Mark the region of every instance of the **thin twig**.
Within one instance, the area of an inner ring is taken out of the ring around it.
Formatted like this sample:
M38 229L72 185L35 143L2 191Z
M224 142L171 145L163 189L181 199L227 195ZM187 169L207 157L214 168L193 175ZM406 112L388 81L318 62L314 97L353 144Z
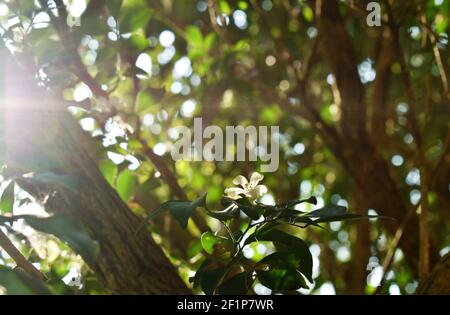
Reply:
M27 259L14 245L5 233L0 229L0 247L4 249L12 259L16 262L17 266L25 270L28 274L37 278L41 280L46 281L47 277L40 271L30 262Z
M397 229L388 251L382 265L383 271L382 278L379 285L374 293L375 296L380 293L382 289L385 282L387 273L391 267L395 254L403 235L403 233L408 223L412 216L416 211L418 207L411 207L406 215L403 219L400 225Z

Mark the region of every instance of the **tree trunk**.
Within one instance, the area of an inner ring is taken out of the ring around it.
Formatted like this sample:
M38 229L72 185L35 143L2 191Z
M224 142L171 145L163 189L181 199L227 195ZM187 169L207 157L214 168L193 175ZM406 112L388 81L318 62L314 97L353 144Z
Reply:
M358 74L355 55L351 39L345 27L345 22L339 12L339 2L334 0L316 2L321 5L317 7L319 37L321 41L322 52L334 75L339 93L339 99L334 101L340 106L342 113L340 124L342 132L339 138L339 144L334 143L336 139L325 139L327 144L349 173L356 184L357 194L365 196L367 206L376 210L381 214L402 220L407 214L409 209L390 173L389 165L373 142L367 131L367 121L365 105L365 91ZM418 271L418 252L419 236L418 217L414 215L406 226L404 236L399 245L405 255L406 260L414 273ZM383 220L382 222L390 235L394 235L398 227L398 222ZM431 264L436 261L436 256L431 256ZM436 253L433 247L430 252ZM386 52L387 56L393 52ZM383 96L376 105L383 100Z
M421 282L417 290L416 294L431 295L450 295L450 251L442 259L434 268L429 276Z
M22 182L35 197L52 192L45 205L47 210L54 212L66 212L79 219L90 234L99 244L99 251L96 263L90 266L95 272L100 282L113 294L189 294L189 290L163 252L145 229L138 230L142 222L126 205L111 186L107 183L90 154L95 147L89 148L91 141L63 106L52 99L46 98L42 92L37 90L34 82L27 82L25 75L20 75L10 59L0 58L4 66L0 70L10 70L0 74L0 85L4 90L1 100L2 124L4 131L2 142L6 143L8 167L9 172L49 172L68 174L77 180L78 188L76 192L52 185L28 185L26 179Z

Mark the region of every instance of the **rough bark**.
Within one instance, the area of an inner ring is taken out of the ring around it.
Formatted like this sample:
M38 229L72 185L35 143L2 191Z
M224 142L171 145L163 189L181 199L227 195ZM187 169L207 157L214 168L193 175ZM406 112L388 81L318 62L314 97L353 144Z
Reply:
M52 191L52 195L48 199L46 205L47 210L68 213L79 219L90 234L99 244L99 252L95 265L90 266L95 272L98 278L109 291L116 294L182 294L190 292L187 287L161 249L144 228L138 231L141 221L126 205L111 186L107 183L90 155L89 148L90 139L82 131L77 123L62 106L39 91L14 68L11 61L3 59L4 70L1 76L5 90L2 100L4 131L9 170L24 172L48 171L70 175L77 180L78 188L76 192L50 185L46 187L32 185L28 187L35 196Z
M416 294L429 295L450 295L450 252L444 256L441 260L434 268L429 276L421 282L417 290Z

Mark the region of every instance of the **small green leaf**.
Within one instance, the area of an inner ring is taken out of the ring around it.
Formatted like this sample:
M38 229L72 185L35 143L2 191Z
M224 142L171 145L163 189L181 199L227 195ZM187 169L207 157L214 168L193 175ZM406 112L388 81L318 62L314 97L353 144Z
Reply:
M137 96L136 103L135 111L138 113L142 113L151 107L154 103L152 95L148 90L141 90L138 94Z
M187 250L187 257L190 259L194 257L202 252L202 244L200 240L193 240L190 244Z
M195 26L188 26L186 29L186 37L187 41L190 45L199 46L202 44L203 38L201 31L200 31L199 27Z
M193 202L189 201L178 201L180 200L169 201L163 204L158 208L152 212L150 214L148 218L151 219L160 214L164 212L169 211L179 223L183 228L186 228L190 217L194 211L198 207L204 207L206 204L206 194L205 194Z
M3 213L8 213L12 212L15 199L14 188L15 184L11 181L6 187L3 192L0 198L0 211Z
M137 180L136 177L133 172L127 169L120 173L117 179L116 185L118 194L124 201L128 201L134 193L137 184Z
M115 181L118 171L117 165L110 160L109 159L105 159L100 163L99 167L103 175L110 185L113 185Z
M148 47L149 46L149 42L145 36L138 34L132 34L129 39L129 43L130 43L132 47L131 48L136 51L141 51Z
M119 29L121 33L131 33L136 31L146 26L152 14L152 10L148 8L143 7L138 9L134 8L129 8L121 17L119 25Z
M213 45L215 41L216 37L216 34L212 32L205 37L204 42L204 47L206 51L209 51Z
M202 234L201 239L201 243L204 250L209 254L213 254L215 247L215 245L227 241L227 239L219 236L214 235L210 232L206 232Z
M221 0L219 3L219 5L221 13L228 15L232 14L231 13L231 8L227 1L225 0Z

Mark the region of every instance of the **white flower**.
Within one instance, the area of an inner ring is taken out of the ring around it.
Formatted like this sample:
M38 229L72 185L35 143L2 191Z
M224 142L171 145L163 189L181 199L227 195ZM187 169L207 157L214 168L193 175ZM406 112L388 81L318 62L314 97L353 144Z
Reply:
M246 196L253 200L258 198L265 194L268 190L265 185L257 185L264 177L262 174L255 172L251 176L249 182L245 177L240 175L233 179L233 184L241 186L243 188L237 187L233 187L225 189L225 195L230 198L236 200L242 198L242 196Z

